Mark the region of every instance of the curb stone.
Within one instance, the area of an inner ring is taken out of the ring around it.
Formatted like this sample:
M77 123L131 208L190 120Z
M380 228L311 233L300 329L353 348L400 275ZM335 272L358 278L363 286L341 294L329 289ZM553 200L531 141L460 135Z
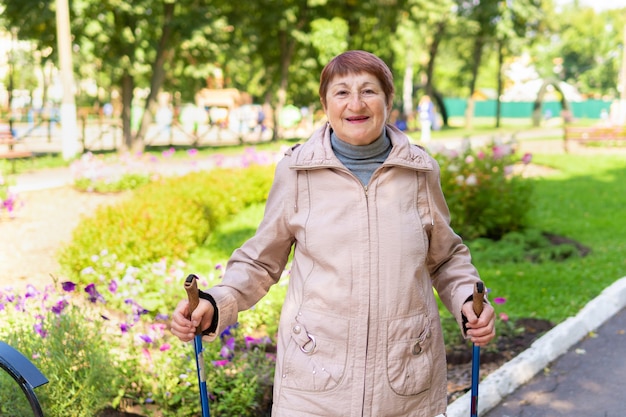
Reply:
M603 290L600 295L586 304L577 315L569 318L555 327L533 343L530 347L481 381L479 387L478 413L481 414L490 410L500 403L504 398L533 377L584 337L590 332L598 328L611 317L626 307L626 277L622 277ZM448 406L446 416L451 417L467 416L471 403L471 393L469 391Z

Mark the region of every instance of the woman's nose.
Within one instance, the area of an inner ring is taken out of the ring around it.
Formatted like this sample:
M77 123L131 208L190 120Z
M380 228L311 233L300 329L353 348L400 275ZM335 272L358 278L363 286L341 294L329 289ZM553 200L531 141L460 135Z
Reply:
M348 103L350 108L353 109L358 109L362 107L364 103L362 98L360 94L356 94L354 93L350 95L349 103Z

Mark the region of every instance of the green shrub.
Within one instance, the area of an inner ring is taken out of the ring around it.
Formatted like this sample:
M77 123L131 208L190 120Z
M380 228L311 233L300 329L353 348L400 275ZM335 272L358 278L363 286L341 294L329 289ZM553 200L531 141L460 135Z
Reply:
M95 411L102 409L110 404L116 390L114 380L119 382L115 357L109 353L110 346L103 342L102 333L102 321L99 315L95 316L76 306L65 308L67 302L61 298L55 305L50 305L49 292L39 294L32 290L21 296L13 297L0 293L0 304L3 308L0 329L0 338L30 359L50 382L36 389L36 393L46 416L57 417L70 415L80 417L92 417ZM28 415L32 413L14 414L15 410L11 410L11 415ZM11 387L16 390L17 385Z
M165 259L184 259L204 241L214 226L247 205L266 200L274 170L272 166L255 166L247 169L218 169L188 174L184 176L167 178L152 182L137 190L133 196L116 205L99 208L93 216L82 221L74 231L72 241L60 251L59 262L69 276L76 278L82 270L91 266L93 256L105 252L116 255L116 261L130 265L139 266Z
M163 315L153 317L139 305L133 295L133 282L122 282L118 288L104 288L91 284L82 287L66 281L61 284L63 292L50 288L40 293L31 288L23 295L0 291L0 338L27 356L51 382L36 389L45 416L95 416L105 409L140 408L145 416L179 417L199 415L200 406L193 343L184 343L169 333ZM213 415L217 417L265 415L271 401L271 391L275 361L273 343L267 336L250 336L234 325L223 333L218 341L205 345L204 357L207 368L207 382ZM30 415L30 407L24 396L16 391L17 385L5 373L0 378L1 410L9 415ZM125 293L125 308L119 310L107 301L113 292ZM180 280L180 295L185 293Z
M451 215L451 225L465 239L474 239L480 237L498 239L506 233L524 229L528 222L528 213L531 208L532 183L513 171L514 165L520 161L510 146L493 144L489 146L475 151L469 147L460 152L447 150L433 153L441 167L441 184ZM530 155L525 155L522 159L523 164L530 162Z
M95 181L88 178L79 178L74 181L74 187L80 191L103 193L112 193L136 189L150 182L151 178L149 174L128 173L130 174L125 174L113 181L109 180L99 180Z

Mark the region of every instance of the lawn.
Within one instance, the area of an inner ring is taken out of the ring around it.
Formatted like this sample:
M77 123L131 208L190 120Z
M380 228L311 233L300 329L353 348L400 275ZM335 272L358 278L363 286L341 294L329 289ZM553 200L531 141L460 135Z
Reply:
M534 207L531 213L532 227L573 239L591 249L590 255L559 262L513 264L505 262L497 265L477 265L483 278L492 292L492 297L503 297L508 301L498 308L513 317L537 317L559 322L575 314L588 302L614 281L626 275L626 217L623 212L626 205L626 155L591 156L590 155L534 155L534 163L549 166L558 170L558 174L533 180L536 186Z

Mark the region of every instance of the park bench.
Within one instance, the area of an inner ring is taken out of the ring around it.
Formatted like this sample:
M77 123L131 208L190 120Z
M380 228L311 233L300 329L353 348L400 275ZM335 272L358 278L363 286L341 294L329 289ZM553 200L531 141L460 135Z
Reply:
M622 142L626 143L626 126L592 126L588 127L572 126L566 126L564 130L564 148L567 153L569 150L569 144L573 142L582 144L586 144L592 142L600 142L610 146L617 144L618 142Z
M33 157L33 153L26 148L23 142L15 138L9 129L0 129L0 159L9 160L12 164L12 173L16 172L15 164L18 159L27 159Z
M0 341L0 371L4 371L10 375L19 386L26 397L33 411L33 416L38 417L43 417L42 408L36 395L34 389L49 382L48 380L31 361L20 352L6 343Z

